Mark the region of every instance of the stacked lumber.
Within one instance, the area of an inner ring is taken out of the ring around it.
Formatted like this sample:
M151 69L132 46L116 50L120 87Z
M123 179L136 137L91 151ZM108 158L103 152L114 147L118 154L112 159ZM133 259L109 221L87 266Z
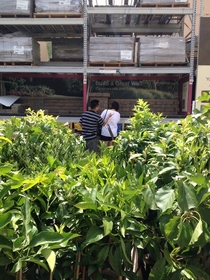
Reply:
M167 36L163 37L147 36L149 37L144 36L146 37L141 37L139 40L139 52L138 50L139 63L184 63L186 60L185 42L185 38L183 37L173 37Z
M81 13L81 6L82 8L81 1L79 0L39 0L35 0L35 12L38 13L50 13L48 14L55 13Z
M184 4L188 3L188 0L141 0L140 3L143 4L158 4L156 5L161 4L179 4L186 3Z
M134 38L132 37L90 37L89 48L89 62L133 62L134 60Z
M32 11L32 0L0 0L0 15L23 15L30 16Z
M62 39L58 38L60 39L53 39L52 42L52 60L57 60L57 61L61 60L72 61L82 61L83 59L83 39L81 38L68 38Z
M5 35L0 37L0 62L33 62L38 63L40 60L40 49L39 45L35 40L34 38L30 37L24 36L18 32L16 33L11 34L7 34Z

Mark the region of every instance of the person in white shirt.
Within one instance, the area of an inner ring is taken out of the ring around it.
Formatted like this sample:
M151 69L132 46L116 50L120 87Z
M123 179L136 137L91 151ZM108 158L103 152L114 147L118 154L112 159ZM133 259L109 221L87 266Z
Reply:
M119 108L119 103L115 101L113 101L111 105L111 109L105 109L101 114L101 118L103 119L112 112L112 116L108 121L105 126L102 127L102 129L100 139L101 140L105 142L107 146L112 146L113 144L113 140L117 137L118 133L118 124L120 121L120 113L118 112Z

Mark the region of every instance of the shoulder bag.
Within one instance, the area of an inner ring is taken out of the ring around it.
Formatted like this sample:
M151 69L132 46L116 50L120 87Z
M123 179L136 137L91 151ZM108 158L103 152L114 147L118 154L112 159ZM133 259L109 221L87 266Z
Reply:
M113 141L114 137L114 136L109 124L107 124L108 130Z
M103 126L98 124L97 131L97 136L100 137L101 135L102 127ZM106 114L107 116L108 108L106 111L105 117L104 115L103 122L106 118Z

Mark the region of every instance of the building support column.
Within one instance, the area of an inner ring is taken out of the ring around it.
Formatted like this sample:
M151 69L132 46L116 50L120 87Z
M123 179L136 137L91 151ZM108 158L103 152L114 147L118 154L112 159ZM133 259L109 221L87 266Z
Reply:
M191 41L190 61L190 72L189 79L188 96L187 113L188 115L192 113L192 95L194 79L194 62L195 44L195 37L196 19L197 1L198 0L194 0L193 3L193 9L192 24Z
M83 35L84 33L83 42L83 111L86 111L87 109L88 94L87 89L87 0L83 0L83 15L84 23L83 30L84 28Z

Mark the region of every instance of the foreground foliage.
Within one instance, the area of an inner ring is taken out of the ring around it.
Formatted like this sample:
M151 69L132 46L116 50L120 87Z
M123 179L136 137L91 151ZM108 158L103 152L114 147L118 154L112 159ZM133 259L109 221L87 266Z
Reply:
M41 111L35 113L29 110L28 115L22 119L13 118L1 124L0 169L1 180L0 191L1 214L0 219L0 279L13 279L16 273L23 272L26 279L48 279L50 274L55 280L80 279L81 275L80 263L86 270L85 279L113 279L120 275L132 280L195 279L210 280L210 247L209 243L210 209L210 138L209 107L203 113L198 112L177 123L164 123L161 117L150 112L147 104L139 100L134 112L130 127L127 131L121 132L116 145L111 149L102 146L102 155L90 154L84 150L84 141L72 133L69 129ZM41 268L37 271L37 264Z

